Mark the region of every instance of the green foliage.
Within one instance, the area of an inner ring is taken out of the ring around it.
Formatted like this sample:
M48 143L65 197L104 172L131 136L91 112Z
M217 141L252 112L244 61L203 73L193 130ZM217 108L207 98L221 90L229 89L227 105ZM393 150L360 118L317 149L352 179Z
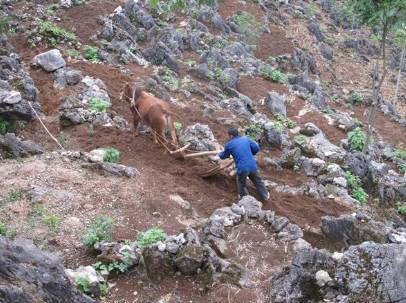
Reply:
M174 122L174 126L176 130L176 131L180 131L183 127L182 123L178 122Z
M263 66L260 72L262 77L267 80L271 80L275 82L282 83L286 83L288 79L288 76L284 73L276 69L273 69L270 65L266 65L264 66Z
M248 42L253 43L255 42L257 38L261 35L263 29L262 28L257 22L254 16L248 12L244 11L243 12L237 13L235 16L234 20L238 27L240 31L248 41Z
M137 243L139 247L144 248L152 245L160 241L164 241L165 240L167 236L164 230L160 228L155 227L150 229L145 232L140 234L138 238Z
M60 223L60 218L58 216L54 215L50 215L43 219L43 223L48 226L48 227L54 231L57 231L59 229Z
M352 103L351 104L355 105L359 105L362 104L364 98L360 93L356 92L352 92L347 98L348 101Z
M82 242L85 246L89 248L93 248L96 243L103 241L109 241L111 238L111 234L114 227L114 222L112 218L107 216L100 216L95 217L91 222L84 234L82 238Z
M57 4L52 4L48 6L46 10L46 14L49 16L53 16L55 14L59 7Z
M7 33L10 29L9 23L12 19L11 16L1 16L0 19L0 34Z
M64 51L65 55L72 58L76 58L80 57L81 53L78 50L74 49L68 49Z
M118 163L119 161L120 153L117 149L111 148L103 148L103 149L105 153L103 160L105 162L114 163Z
M259 124L252 124L245 127L244 132L246 136L253 140L257 140L260 135L262 134L263 130L262 126Z
M90 282L88 278L81 276L80 276L76 278L75 283L78 289L83 293L89 293L90 291Z
M114 261L110 263L97 262L91 265L97 270L100 271L108 272L109 274L114 272L117 273L124 273L128 268L128 267L124 262L120 262Z
M164 69L159 72L160 76L160 77L164 83L165 84L169 87L175 89L177 89L179 86L179 81L176 76L176 74L172 71L168 69Z
M170 8L174 9L172 10L177 10L185 8L186 6L187 5L185 0L171 0L167 1L161 1L165 3L161 4L164 6L169 2L171 3L169 7ZM203 5L214 6L216 2L215 0L198 0L198 4L201 5ZM149 0L149 4L152 9L158 9L160 5L160 1L158 0Z
M196 61L194 60L188 59L190 60L186 60L185 63L188 67L189 68L191 68L195 66L196 65Z
M216 67L213 68L213 70L211 70L209 76L208 76L210 80L220 80L222 76L223 72L221 68L216 66Z
M40 21L37 30L39 35L45 39L46 39L49 44L54 45L64 42L73 42L77 39L76 38L75 34L55 25L48 21Z
M403 24L396 30L394 40L395 44L402 48L406 48L406 22Z
M6 197L5 200L6 203L9 203L18 201L22 199L24 195L22 190L12 190L8 192Z
M86 45L84 48L84 58L88 60L93 63L96 63L101 61L99 56L98 53L98 48L93 46Z
M406 206L404 203L403 205L399 203L400 204L398 204L396 209L398 213L402 215L406 215Z
M6 134L9 130L10 126L9 122L1 118L0 119L0 134L2 135Z
M99 286L100 291L101 295L102 296L106 296L108 293L109 287L107 283L101 283Z
M0 221L0 235L2 236L6 236L7 232L7 228L5 224L4 223Z
M273 121L273 125L276 130L280 133L282 133L284 129L284 125L283 122L276 120L278 121Z
M294 137L294 141L301 145L306 144L308 139L307 138L305 135L298 135Z
M278 126L280 125L276 126L280 128L280 131L283 131L283 127L287 127L288 129L292 129L296 127L296 122L282 115L278 114L276 117L276 118L279 123L283 125Z
M399 171L400 169L401 173L405 174L406 172L406 162L403 162L398 165L399 167Z
M406 160L406 149L403 148L403 146L399 146L399 147L395 149L393 154L394 156L403 160Z
M96 112L106 112L108 108L112 107L110 103L106 101L96 97L92 97L89 101L89 105L90 109Z
M364 190L362 187L362 183L360 178L349 171L346 172L346 177L347 183L350 188L351 192L351 196L361 204L362 204L366 203L368 199L368 195Z
M348 133L348 141L352 150L358 151L362 151L364 146L366 142L366 135L364 131L359 127Z

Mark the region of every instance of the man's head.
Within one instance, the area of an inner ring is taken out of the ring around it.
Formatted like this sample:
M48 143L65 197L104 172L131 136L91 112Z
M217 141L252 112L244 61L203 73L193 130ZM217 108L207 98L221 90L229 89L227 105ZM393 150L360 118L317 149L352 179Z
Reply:
M239 134L238 129L234 127L232 127L228 129L228 135L232 138L237 137Z

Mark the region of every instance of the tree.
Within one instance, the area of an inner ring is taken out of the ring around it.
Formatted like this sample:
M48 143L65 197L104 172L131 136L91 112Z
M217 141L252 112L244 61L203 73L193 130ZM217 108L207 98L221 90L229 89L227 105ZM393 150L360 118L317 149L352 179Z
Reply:
M406 53L406 24L402 24L402 25L397 31L395 37L395 42L401 49L399 68L397 77L397 81L395 90L395 94L393 102L394 107L395 106L398 100L398 94L400 83L402 71L404 64Z
M377 29L380 33L380 55L376 59L373 77L372 100L368 115L368 129L366 141L363 151L364 153L368 148L372 133L374 118L382 85L387 74L386 51L388 37L389 33L393 31L406 21L406 0L346 0L346 4L350 7L352 12L357 16L362 24L368 26L373 30ZM382 61L380 68L379 66L379 61Z

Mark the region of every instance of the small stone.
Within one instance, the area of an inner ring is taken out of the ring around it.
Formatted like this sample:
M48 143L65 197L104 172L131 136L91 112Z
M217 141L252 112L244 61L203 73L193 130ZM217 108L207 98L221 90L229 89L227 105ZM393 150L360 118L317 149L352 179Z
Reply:
M54 49L40 54L34 57L32 61L33 65L39 66L45 70L45 71L52 72L56 70L65 66L66 65L65 61L62 56L62 55L58 49Z
M327 272L323 270L318 270L320 271L317 271L315 276L317 285L321 287L322 287L329 282L333 280L332 279Z

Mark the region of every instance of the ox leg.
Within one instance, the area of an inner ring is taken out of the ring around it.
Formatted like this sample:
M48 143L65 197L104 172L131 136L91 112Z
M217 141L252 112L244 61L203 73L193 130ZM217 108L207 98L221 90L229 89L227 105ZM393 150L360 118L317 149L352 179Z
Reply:
M134 137L137 137L139 134L138 126L140 121L140 118L136 115L134 113L133 119L134 133Z

